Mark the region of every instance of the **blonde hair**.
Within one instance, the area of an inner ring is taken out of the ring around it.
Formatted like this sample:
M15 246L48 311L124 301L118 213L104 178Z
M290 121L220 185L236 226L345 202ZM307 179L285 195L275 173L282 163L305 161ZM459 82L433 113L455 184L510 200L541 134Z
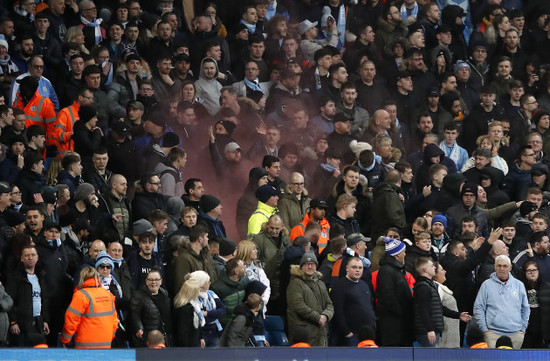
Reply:
M255 243L251 241L245 240L247 241L242 241L238 244L236 257L242 260L246 264L248 264L252 259L252 251L257 248Z
M78 26L73 26L68 28L66 33L65 40L66 43L73 42L71 43L76 43L76 37L81 34L83 35L83 29ZM80 49L81 53L89 54L90 53L88 49L82 44L78 44L78 45Z
M210 281L210 277L207 272L199 270L200 271L195 271L189 274L188 276L188 280L192 280L198 282L200 287L203 287L206 283Z
M427 239L431 239L430 233L428 232L420 232L419 234L415 236L415 242L419 242L421 240Z
M94 268L90 267L85 267L81 270L80 275L80 279L79 283L77 287L78 289L82 289L85 281L92 278L96 279L98 285L100 284L98 271Z
M181 307L194 300L198 299L200 288L199 282L195 280L187 280L183 284L178 293L174 298L174 306L177 308Z
M56 158L52 159L48 167L48 169L46 173L46 184L50 186L55 186L58 184L57 177L59 173L62 169L62 159L60 158Z

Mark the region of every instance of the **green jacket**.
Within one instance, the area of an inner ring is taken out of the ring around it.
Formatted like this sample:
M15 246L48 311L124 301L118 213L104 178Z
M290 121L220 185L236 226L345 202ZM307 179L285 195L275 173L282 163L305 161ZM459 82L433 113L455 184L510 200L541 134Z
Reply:
M322 273L316 272L311 278L304 274L298 265L292 265L290 270L291 276L290 282L287 291L287 318L289 334L291 343L294 342L295 331L297 327L303 327L309 330L312 346L328 346L328 325L334 314L334 308L325 285L321 280ZM327 317L327 321L324 327L320 327L318 322L322 314Z
M290 192L285 192L282 197L279 201L277 207L284 224L289 230L291 229L303 220L305 214L310 204L310 199L306 192L302 192L301 200L296 199L298 198Z
M226 315L219 320L224 328L232 319L234 315L233 310L236 306L244 302L246 287L250 281L245 275L237 282L231 280L227 274L223 274L217 281L212 284L211 288L222 301L226 309Z
M249 219L248 224L248 235L249 237L260 232L263 224L269 220L269 217L277 212L277 208L268 205L262 202L258 201L258 206Z
M270 282L271 290L271 299L278 300L280 293L280 270L284 255L285 250L289 247L291 243L288 235L281 232L280 246L277 245L277 241L263 230L261 232L252 236L251 241L255 243L258 251L258 260L264 264L264 270Z

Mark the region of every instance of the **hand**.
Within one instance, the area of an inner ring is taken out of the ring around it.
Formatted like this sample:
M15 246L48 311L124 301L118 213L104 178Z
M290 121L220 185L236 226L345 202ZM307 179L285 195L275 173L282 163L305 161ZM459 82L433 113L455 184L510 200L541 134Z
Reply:
M136 334L136 335L138 338L142 338L142 337L144 333L145 332L141 329L137 331Z
M20 329L18 325L19 324L14 324L10 326L10 330L12 334L17 335L21 334L20 333Z
M350 338L354 335L353 332L348 333L345 337L347 338Z
M320 327L324 327L328 319L326 315L321 315L319 321L319 325Z
M225 74L224 74L220 72L218 72L218 79L225 80L226 78Z
M267 125L263 122L261 122L256 129L257 133L263 135L265 135L267 131Z
M473 317L466 312L462 312L459 317L461 321L465 322L469 322L471 319Z
M399 198L402 203L406 202L405 201L404 195L400 193L399 194Z
M502 234L503 230L501 227L499 227L495 229L491 229L491 232L488 241L488 243L492 245L495 241L499 239L499 238Z
M123 218L124 217L123 214L113 214L112 217L112 219L116 221L117 222L121 221Z
M423 196L426 197L430 195L431 193L431 185L427 185L429 186L424 186L422 192Z
M214 133L213 126L209 126L208 128L208 132L210 140L211 143L215 143L215 138Z
M112 65L110 61L108 62L107 62L105 66L104 66L102 70L103 70L103 74L107 76L109 73Z
M266 347L270 347L270 345L268 341L266 339L264 342L264 346Z
M472 248L474 251L478 250L485 241L485 238L483 237L476 237L472 243Z
M42 195L40 193L37 193L33 194L34 203L37 204L44 203L44 201Z
M201 348L205 348L206 344L205 346L205 341L206 340L202 339L200 341L200 346Z
M342 171L338 168L334 170L333 173L333 177L338 178L340 176L341 172Z
M519 209L521 205L524 201L520 201L516 202L516 208Z
M331 24L327 24L330 26L330 30L332 31L337 30L337 24L335 20L334 22L334 19L330 18L328 18L333 20L330 23Z
M44 332L47 336L50 332L49 326L47 322L44 322L43 327Z
M431 331L427 333L428 340L431 345L435 344L436 340L436 335L434 331Z
M529 258L533 258L534 256L534 252L532 248L530 243L528 241L527 246L527 248L526 252Z
M163 82L170 86L174 85L175 82L174 82L168 74L164 74L160 76Z
M202 311L204 317L206 317L208 313L207 311Z
M22 169L24 165L24 156L21 154L17 156L17 166Z

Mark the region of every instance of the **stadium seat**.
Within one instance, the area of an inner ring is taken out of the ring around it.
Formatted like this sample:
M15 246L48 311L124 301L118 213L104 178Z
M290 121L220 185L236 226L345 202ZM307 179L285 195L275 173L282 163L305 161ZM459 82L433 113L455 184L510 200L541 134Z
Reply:
M267 315L264 321L264 325L266 333L266 338L271 346L289 346L289 342L284 330L284 323L282 317L279 316Z

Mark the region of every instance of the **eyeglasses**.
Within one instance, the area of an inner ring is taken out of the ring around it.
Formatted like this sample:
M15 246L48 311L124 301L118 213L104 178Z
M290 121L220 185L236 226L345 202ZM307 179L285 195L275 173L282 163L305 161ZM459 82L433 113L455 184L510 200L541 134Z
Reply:
M304 186L305 183L303 182L299 183L291 183L292 185L297 186Z
M529 144L540 144L544 143L542 141L534 140L532 141L530 141Z
M162 281L162 279L158 278L154 278L156 279L146 279L146 281L153 282L157 283Z
M524 103L527 105L531 105L538 104L538 101L535 100L535 101Z
M109 265L101 265L100 264L99 269L111 269L111 266Z
M155 185L161 185L161 182L153 182L155 183L152 182L148 184Z
M526 273L534 273L539 272L539 269L528 269L527 268Z
M94 99L94 97L92 96L86 96L82 95L83 98L93 101Z
M44 67L44 65L34 65L32 66L36 69L43 69Z
M94 11L98 8L94 7L93 8L89 8L84 10L85 11Z

